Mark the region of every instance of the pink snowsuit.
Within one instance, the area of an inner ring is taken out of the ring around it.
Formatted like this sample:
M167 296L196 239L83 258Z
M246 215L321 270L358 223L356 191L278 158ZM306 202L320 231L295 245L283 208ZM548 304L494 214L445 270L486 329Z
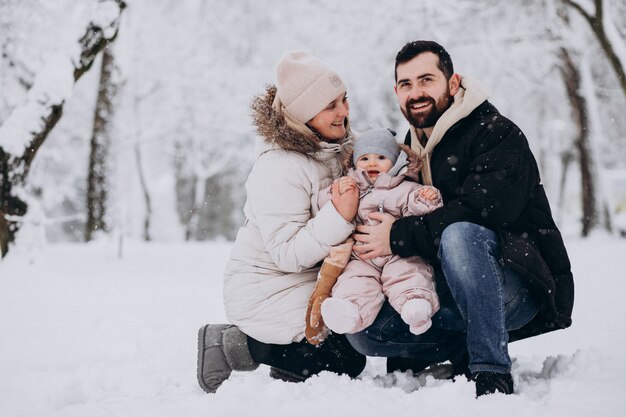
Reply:
M400 313L406 300L420 297L430 302L433 315L439 308L439 301L436 293L433 276L433 268L421 258L417 256L402 258L396 255L391 255L362 261L353 250L351 259L333 287L332 297L348 300L356 305L360 314L355 332L365 329L374 321L384 302L386 297L394 309ZM351 168L347 174L356 180L360 191L360 202L355 220L356 224L374 225L379 223L367 217L370 212L383 211L392 215L396 218L412 215L423 215L429 213L442 206L441 195L437 189L438 197L435 202L418 197L417 190L426 186L406 179L404 172L394 177L384 172L379 175L373 184L364 170ZM319 193L320 204L327 202L330 197L330 191Z

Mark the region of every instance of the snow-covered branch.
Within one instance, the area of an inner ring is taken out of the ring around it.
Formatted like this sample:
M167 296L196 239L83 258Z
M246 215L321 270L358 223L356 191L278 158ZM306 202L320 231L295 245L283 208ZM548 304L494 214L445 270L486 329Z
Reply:
M90 20L84 33L78 41L78 46L59 50L55 54L39 72L24 104L14 110L4 123L0 127L0 146L8 157L10 182L23 182L31 162L42 143L61 117L63 105L72 92L74 84L90 67L99 51L115 38L119 25L120 12L126 6L121 0L109 0L99 3L95 9L90 11Z

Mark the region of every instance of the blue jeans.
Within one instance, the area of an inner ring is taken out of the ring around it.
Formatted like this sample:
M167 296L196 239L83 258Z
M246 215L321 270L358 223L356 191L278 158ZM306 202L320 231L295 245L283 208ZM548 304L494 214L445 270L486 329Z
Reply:
M472 374L481 371L510 372L511 362L508 352L508 331L520 328L534 317L538 309L532 296L519 276L500 264L500 244L496 233L484 227L469 222L459 222L448 226L442 233L438 255L442 268L437 272L437 285L441 307L433 318L433 326L423 335L412 335L398 313L386 302L373 324L365 330L347 337L356 350L368 356L404 357L434 362L459 360L466 346L469 357L469 369Z

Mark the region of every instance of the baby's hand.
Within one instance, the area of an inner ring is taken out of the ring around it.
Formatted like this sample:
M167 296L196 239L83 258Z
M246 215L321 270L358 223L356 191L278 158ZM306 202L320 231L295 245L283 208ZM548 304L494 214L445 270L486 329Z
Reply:
M425 186L420 188L417 192L419 197L425 200L437 200L438 196L438 194L435 188L427 186Z
M343 194L349 190L354 189L358 190L358 186L356 182L353 178L348 176L344 176L339 179L339 190L340 194Z

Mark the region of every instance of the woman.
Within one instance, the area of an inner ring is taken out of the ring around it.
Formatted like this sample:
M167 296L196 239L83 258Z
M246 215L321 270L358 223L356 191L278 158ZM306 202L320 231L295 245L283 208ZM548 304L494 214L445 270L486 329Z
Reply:
M354 227L351 222L356 213L358 202L356 189L349 193L333 193L332 203L320 209L317 205L318 193L342 175L342 161L352 147L352 134L349 128L349 107L344 84L337 74L316 58L305 52L289 52L278 63L276 86L269 86L265 93L254 100L252 106L254 123L261 137L256 146L257 157L246 184L247 198L244 210L247 220L238 233L224 277L224 298L226 313L233 325L206 325L199 332L198 381L206 392L214 392L233 371L255 370L259 363L270 365L272 377L298 382L325 370L357 376L365 367L365 357L356 352L342 335L331 335L318 348L304 341L305 317L308 300L314 289L320 261L328 254L331 246L339 244L352 234Z

